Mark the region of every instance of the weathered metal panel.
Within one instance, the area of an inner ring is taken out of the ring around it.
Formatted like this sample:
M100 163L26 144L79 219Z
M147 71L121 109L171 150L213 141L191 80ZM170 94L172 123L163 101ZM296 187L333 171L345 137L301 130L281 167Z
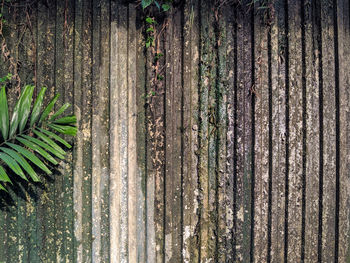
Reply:
M120 0L49 0L36 2L27 9L21 5L6 5L3 12L12 30L5 37L11 60L1 60L1 74L16 73L22 84L34 82L38 87L48 86L51 98L56 91L62 94L57 106L70 101L73 105L71 112L77 114L79 131L77 138L67 138L75 147L60 164L53 178L43 176L43 184L19 182L10 188L10 195L0 192L0 262L257 262L350 262L350 211L349 199L350 112L349 73L350 46L349 0L328 0L223 1L188 0L174 6L154 27L159 35L154 48L145 48L146 15L137 2ZM18 94L14 86L7 91L12 103ZM153 56L161 53L156 64Z

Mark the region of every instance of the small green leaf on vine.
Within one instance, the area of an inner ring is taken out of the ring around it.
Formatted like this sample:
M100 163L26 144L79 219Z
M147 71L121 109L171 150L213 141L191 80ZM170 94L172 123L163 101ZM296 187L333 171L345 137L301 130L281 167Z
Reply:
M155 18L147 17L146 18L146 22L149 24L153 24L157 22L153 19Z
M0 83L3 83L8 81L11 80L12 76L11 72L10 74L9 72L7 75L1 78L0 79Z
M162 7L163 11L165 11L165 12L169 10L171 7L171 5L169 4L163 4Z
M149 6L153 3L154 0L142 0L141 4L143 9L147 8Z
M154 90L150 90L152 91L149 91L149 93L145 95L142 96L142 97L147 99L152 97L156 95L156 92Z
M155 63L163 56L165 55L162 53L156 53L154 57L154 63Z
M147 38L146 43L146 48L150 48L148 47L153 46L154 39L155 38L151 36Z

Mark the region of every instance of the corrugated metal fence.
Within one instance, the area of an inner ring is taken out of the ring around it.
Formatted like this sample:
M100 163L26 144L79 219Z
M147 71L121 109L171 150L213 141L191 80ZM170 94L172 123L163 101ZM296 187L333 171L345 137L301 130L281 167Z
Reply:
M35 82L63 95L60 103L71 102L78 118L79 134L72 142L75 146L67 161L61 163L54 177L45 179L42 185L21 183L15 186L10 198L2 193L0 220L0 262L222 262L350 262L350 23L349 0L307 0L245 1L241 4L223 4L218 7L223 1L188 0L169 11L162 32L157 40L157 51L164 53L159 62L163 79L154 84L154 54L145 48L145 27L142 13L137 3L112 0L38 1L36 2L16 1L16 8L5 6L10 11L8 17L7 46L13 59L2 63L2 73L17 72L23 84Z

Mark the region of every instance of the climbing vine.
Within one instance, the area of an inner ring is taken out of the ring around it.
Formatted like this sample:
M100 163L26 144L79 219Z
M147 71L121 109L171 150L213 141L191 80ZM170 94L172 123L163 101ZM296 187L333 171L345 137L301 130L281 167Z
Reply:
M145 29L145 47L147 51L151 55L150 59L151 69L153 73L153 77L150 81L151 87L147 94L145 95L146 99L149 99L156 95L157 95L157 85L165 78L162 72L164 68L159 66L160 59L165 55L161 51L159 45L159 41L166 28L167 22L167 16L169 12L173 7L173 0L141 0L141 5L144 17Z
M154 72L154 78L150 81L153 85L164 79L163 75L158 64L160 59L165 55L161 52L157 43L165 29L168 21L167 16L170 10L177 6L181 5L183 1L165 0L139 0L144 15L145 31L145 48L151 50L153 63L152 68ZM256 13L262 13L263 22L267 25L271 24L274 18L274 0L252 0L246 3L248 10L255 10ZM236 5L243 5L242 0L213 0L213 10L216 23L218 23L220 14L224 7ZM149 98L156 95L156 91L152 88L145 97Z

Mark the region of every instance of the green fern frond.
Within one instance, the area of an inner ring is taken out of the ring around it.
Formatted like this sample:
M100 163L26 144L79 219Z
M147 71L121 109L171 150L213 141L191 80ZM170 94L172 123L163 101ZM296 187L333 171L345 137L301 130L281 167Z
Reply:
M2 85L0 92L0 190L6 191L6 184L12 183L13 177L10 173L13 173L28 181L28 178L35 182L39 182L40 178L35 171L34 167L38 167L47 174L53 174L45 163L48 162L55 165L59 164L55 158L64 159L66 154L62 147L71 148L71 145L62 138L59 134L76 136L77 128L75 125L77 120L75 116L69 116L59 117L71 106L66 102L57 112L53 112L54 106L58 99L59 93L43 109L43 103L45 96L46 88L42 87L32 107L34 86L29 85L25 86L10 116L8 106L5 85Z

